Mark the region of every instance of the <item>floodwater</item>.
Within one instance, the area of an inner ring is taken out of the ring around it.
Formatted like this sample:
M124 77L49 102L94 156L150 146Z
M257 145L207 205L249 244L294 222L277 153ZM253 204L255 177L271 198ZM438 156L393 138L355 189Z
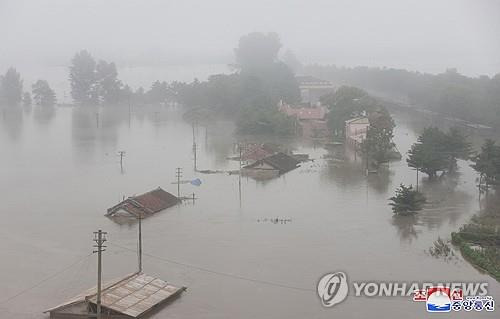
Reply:
M103 276L109 280L135 271L137 267L137 225L133 223L118 224L104 216L105 210L125 197L159 187L176 194L175 169L182 166L183 179L201 178L202 186L181 184L181 193L188 196L194 192L197 199L159 213L143 221L144 271L189 289L182 296L153 316L159 318L360 318L376 316L386 318L426 318L425 305L403 297L349 297L343 303L332 308L323 308L315 291L317 282L324 273L343 270L351 281L450 282L489 282L489 293L500 302L500 286L495 280L477 271L458 255L450 261L432 257L426 252L438 237L446 238L478 210L474 173L466 163L460 163L460 175L455 182L434 185L421 181L419 187L430 196L431 206L414 218L394 219L387 200L400 183L415 183L415 172L409 169L404 160L392 163L386 171L376 175L364 176L361 163L322 160L329 152L320 145L300 140L262 140L285 143L300 153L309 153L314 162L303 163L301 167L274 180L263 182L242 178L240 187L238 175L195 173L193 167L193 136L191 124L182 120L180 108L147 108L130 110L126 107L117 111L109 108L91 109L63 108L47 110L4 111L0 120L0 191L2 195L0 243L0 308L4 318L45 318L43 310L58 304L94 285L96 276L96 255L87 256L93 251L93 232L100 229L108 232L107 248L103 257ZM231 134L233 128L230 122L220 121L195 127L198 169L228 170L238 168L239 163L226 158L235 155L238 138ZM411 117L398 114L395 142L402 153L406 152L423 124ZM496 313L477 312L440 315L466 318L497 317ZM126 151L121 169L117 151ZM290 220L285 223L269 221L273 218Z

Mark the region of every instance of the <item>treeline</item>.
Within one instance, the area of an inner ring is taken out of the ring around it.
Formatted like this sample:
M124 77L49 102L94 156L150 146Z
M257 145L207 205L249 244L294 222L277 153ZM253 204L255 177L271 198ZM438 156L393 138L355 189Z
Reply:
M487 124L492 126L500 124L500 73L493 77L483 76L475 78L468 77L458 73L456 69L448 69L444 73L435 75L398 69L359 67L350 68L344 67L311 65L304 68L304 72L333 82L337 84L346 84L356 86L371 91L403 100L413 106L427 109L450 116L474 122Z
M127 104L132 103L136 105L153 104L160 104L170 102L175 100L175 95L176 83L169 84L165 82L155 81L147 91L142 86L135 90L122 82L118 77L118 72L115 63L102 60L97 61L88 51L82 50L75 55L71 61L69 78L72 98L76 105L86 106Z
M142 87L134 90L119 79L117 69L114 63L102 60L96 61L89 52L84 50L76 54L71 61L70 74L71 95L76 105L112 105L130 103L135 105L154 104L162 104L170 102L178 102L190 109L200 108L221 114L241 119L242 115L248 107L257 112L269 112L282 99L290 103L299 101L299 89L293 73L288 66L277 59L281 44L279 38L276 34L252 33L241 38L235 51L236 65L236 71L231 74L220 74L209 77L207 81L200 81L196 79L190 83L174 82L170 83L155 81L147 91ZM251 127L244 124L242 127Z
M31 92L27 91L24 91L23 85L23 81L19 72L14 68L12 67L7 70L5 74L0 76L0 106L15 107L21 105L28 107L34 102L35 105L47 107L55 105L56 101L56 95L46 80L37 80L31 87Z
M291 68L277 58L282 45L276 33L251 33L241 38L235 51L235 71L231 74L222 74L214 75L202 82L196 79L190 83L155 81L148 90L141 87L134 90L120 80L115 63L95 59L88 51L83 50L75 54L71 61L69 71L69 81L73 103L78 106L119 105L158 105L177 102L185 106L191 114L198 113L204 116L208 114L229 117L235 120L239 133L255 133L290 134L294 133L294 121L276 109L280 100L289 103L297 103L300 99L298 84ZM22 100L31 102L31 94L23 92L21 77L15 69L9 69L2 81L1 95L7 104L18 105ZM33 85L33 101L42 105L55 103L55 94L46 81L39 81ZM285 55L290 61L291 52Z
M463 256L472 263L488 272L495 278L500 281L500 197L498 190L500 185L500 146L495 144L492 140L486 140L479 153L472 157L473 164L471 166L479 175L479 181L478 186L480 194L485 193L484 199L482 201L485 205L478 214L473 217L470 222L463 226L456 232L452 233L452 242L459 247ZM494 191L490 195L490 190Z

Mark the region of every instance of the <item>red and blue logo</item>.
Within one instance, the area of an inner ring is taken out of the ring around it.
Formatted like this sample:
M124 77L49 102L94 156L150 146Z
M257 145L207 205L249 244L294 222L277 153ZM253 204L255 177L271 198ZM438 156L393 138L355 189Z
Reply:
M450 288L444 287L432 287L427 289L426 308L428 312L450 312L452 303L450 293Z
M495 310L495 300L490 296L473 296L464 297L462 289L456 289L452 290L448 287L436 286L438 287L431 287L426 289L414 290L413 301L426 302L426 310L429 312L450 312L451 310L456 311L480 311L485 310L490 312Z

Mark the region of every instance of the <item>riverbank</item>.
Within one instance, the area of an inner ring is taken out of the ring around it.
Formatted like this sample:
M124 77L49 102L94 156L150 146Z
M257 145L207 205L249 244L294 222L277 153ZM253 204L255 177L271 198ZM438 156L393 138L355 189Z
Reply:
M498 281L500 281L500 209L498 205L500 202L500 197L496 194L485 197L484 201L486 206L476 215L472 217L470 222L462 226L458 231L451 234L453 244L459 248L462 255L465 259L481 271L489 274Z

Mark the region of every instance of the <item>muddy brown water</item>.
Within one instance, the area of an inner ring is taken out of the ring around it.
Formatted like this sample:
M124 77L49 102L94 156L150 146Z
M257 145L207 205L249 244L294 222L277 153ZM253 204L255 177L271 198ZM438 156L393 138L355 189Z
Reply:
M460 175L455 183L429 184L422 180L420 186L431 197L432 205L415 218L394 219L387 200L400 183L415 183L415 172L409 169L404 160L392 163L386 172L365 177L360 163L322 160L328 151L319 144L295 139L283 140L259 137L263 140L283 143L301 153L309 153L314 160L274 180L262 182L241 178L241 194L238 175L196 173L193 169L192 126L181 119L181 110L173 108L155 108L133 109L129 118L128 108L90 110L63 108L47 111L33 110L3 112L0 122L0 213L2 224L0 235L0 302L1 318L46 318L42 311L66 300L95 284L96 258L93 254L70 268L66 267L92 252L92 233L98 229L108 231L108 247L104 255L104 278L109 280L136 271L137 224L131 223L118 224L103 216L107 208L117 203L122 197L141 193L159 186L175 194L175 167L183 167L183 179L201 178L203 184L198 187L188 184L180 186L182 195L196 194L197 200L167 210L143 221L144 271L178 285L188 286L188 290L178 299L155 314L153 318L364 318L368 317L401 318L420 318L428 316L424 305L403 297L383 298L349 297L343 303L332 308L323 308L315 291L317 282L324 273L341 270L353 281L449 282L454 281L488 282L490 294L500 301L500 286L495 280L479 272L458 256L451 261L434 258L425 252L438 237L446 238L478 210L474 173L466 163L460 162ZM198 169L237 170L239 163L226 158L235 154L236 137L231 123L222 121L196 128ZM396 143L401 152L406 152L423 124L403 115L396 115ZM471 318L499 316L484 312L442 314L441 316ZM117 153L126 150L122 172ZM288 219L287 224L269 222L271 218ZM34 287L34 285L58 272L59 274Z

